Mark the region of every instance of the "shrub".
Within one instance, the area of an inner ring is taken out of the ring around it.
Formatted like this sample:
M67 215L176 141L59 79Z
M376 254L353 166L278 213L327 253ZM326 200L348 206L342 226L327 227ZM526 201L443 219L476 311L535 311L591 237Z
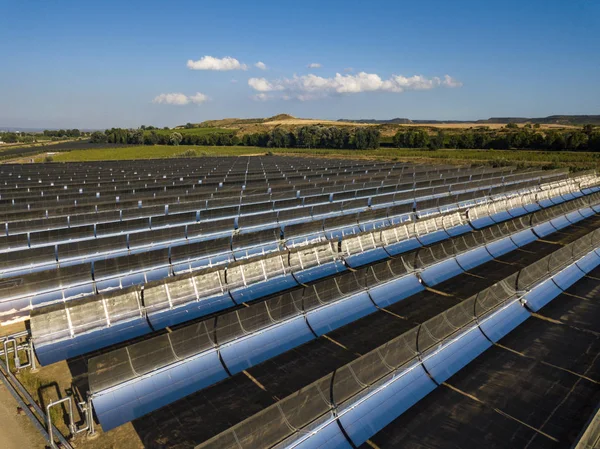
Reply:
M178 157L187 158L194 157L196 156L196 152L194 150L190 149L185 151L184 152L179 154Z

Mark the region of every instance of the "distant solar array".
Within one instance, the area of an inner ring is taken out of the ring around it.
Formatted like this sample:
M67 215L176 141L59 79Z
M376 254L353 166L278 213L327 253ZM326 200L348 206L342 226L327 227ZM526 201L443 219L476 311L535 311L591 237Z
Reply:
M0 208L4 230L0 240L0 322L30 321L31 339L41 365L81 356L87 361L91 403L105 431L207 390L340 330L357 326L374 314L397 315L392 309L521 249L562 234L573 235L571 242L530 256L534 259L488 285L474 283L460 302L423 313L406 328L406 323L361 356L333 368L333 372L277 396L282 399L225 427L213 426L201 447L248 449L262 447L358 447L551 300L600 264L600 178L593 172L570 174L563 170L518 170L513 167L422 166L402 163L277 157L205 158L150 161L0 166Z

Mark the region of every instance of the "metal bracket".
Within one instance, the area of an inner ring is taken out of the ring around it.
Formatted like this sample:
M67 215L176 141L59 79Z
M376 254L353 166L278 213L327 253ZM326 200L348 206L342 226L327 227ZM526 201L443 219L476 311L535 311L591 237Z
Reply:
M68 404L67 412L69 420L68 425L69 430L72 436L75 436L86 431L89 438L96 435L93 417L91 397L88 392L88 397L86 401L77 402L78 409L83 417L84 425L80 428L75 424L73 402L74 404L74 398L70 395L64 398L49 403L46 408L47 423L47 427L50 439L50 444L52 448L59 449L54 442L53 433L55 427L52 422L51 409L56 406L66 403Z

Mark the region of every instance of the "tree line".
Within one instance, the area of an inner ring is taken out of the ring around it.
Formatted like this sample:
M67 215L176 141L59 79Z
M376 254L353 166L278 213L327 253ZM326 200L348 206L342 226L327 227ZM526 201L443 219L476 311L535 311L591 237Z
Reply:
M49 137L66 137L75 138L80 137L84 134L78 129L62 129L58 130L45 130L43 131L43 135Z
M94 132L91 136L91 143L133 144L140 145L181 145L216 146L237 146L235 145L280 148L320 148L343 149L377 149L380 144L380 131L371 127L359 127L351 131L346 128L332 126L328 127L312 125L300 127L296 130L288 130L280 128L276 128L269 132L246 134L240 137L233 133L209 133L201 134L172 132L174 133L158 133L154 129L142 128L133 130L118 128L109 129L104 132Z
M9 132L0 132L0 141L7 143L35 143L39 138L41 133L35 132ZM60 140L70 138L77 138L85 136L87 134L77 129L62 129L58 130L44 130L41 134L46 137L50 137L50 140Z
M593 126L587 125L581 130L577 129L569 130L546 130L539 132L531 128L515 128L509 124L504 129L496 131L490 131L486 129L465 130L456 132L448 133L442 130L432 135L422 129L403 129L398 131L393 138L393 145L398 148L461 149L518 149L553 150L600 151L600 130L595 130Z
M359 127L352 129L346 127L310 125L290 130L279 127L267 132L250 133L239 136L234 132L191 133L175 130L168 132L152 127L142 127L138 129L113 128L92 133L91 143L102 143L144 145L246 146L273 148L346 149L375 149L380 146L381 138L379 130L374 127ZM492 130L486 127L453 131L439 130L433 134L422 128L402 128L391 139L387 138L383 145L400 148L447 149L517 149L552 150L600 151L600 129L587 125L582 128L565 130L541 129L536 125L526 125L522 128L509 123L504 129Z

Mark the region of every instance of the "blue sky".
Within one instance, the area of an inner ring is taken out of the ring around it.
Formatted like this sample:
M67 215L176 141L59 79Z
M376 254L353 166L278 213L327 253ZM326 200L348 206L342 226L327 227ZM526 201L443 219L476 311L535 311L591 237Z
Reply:
M163 126L227 117L263 117L285 112L299 117L350 118L473 119L494 116L543 116L553 114L600 114L600 2L596 0L506 0L501 2L463 0L415 2L396 1L210 1L57 1L0 0L0 126L101 128L114 126L135 127L145 123ZM266 71L254 66L259 61L266 65ZM209 70L227 67L237 70Z

